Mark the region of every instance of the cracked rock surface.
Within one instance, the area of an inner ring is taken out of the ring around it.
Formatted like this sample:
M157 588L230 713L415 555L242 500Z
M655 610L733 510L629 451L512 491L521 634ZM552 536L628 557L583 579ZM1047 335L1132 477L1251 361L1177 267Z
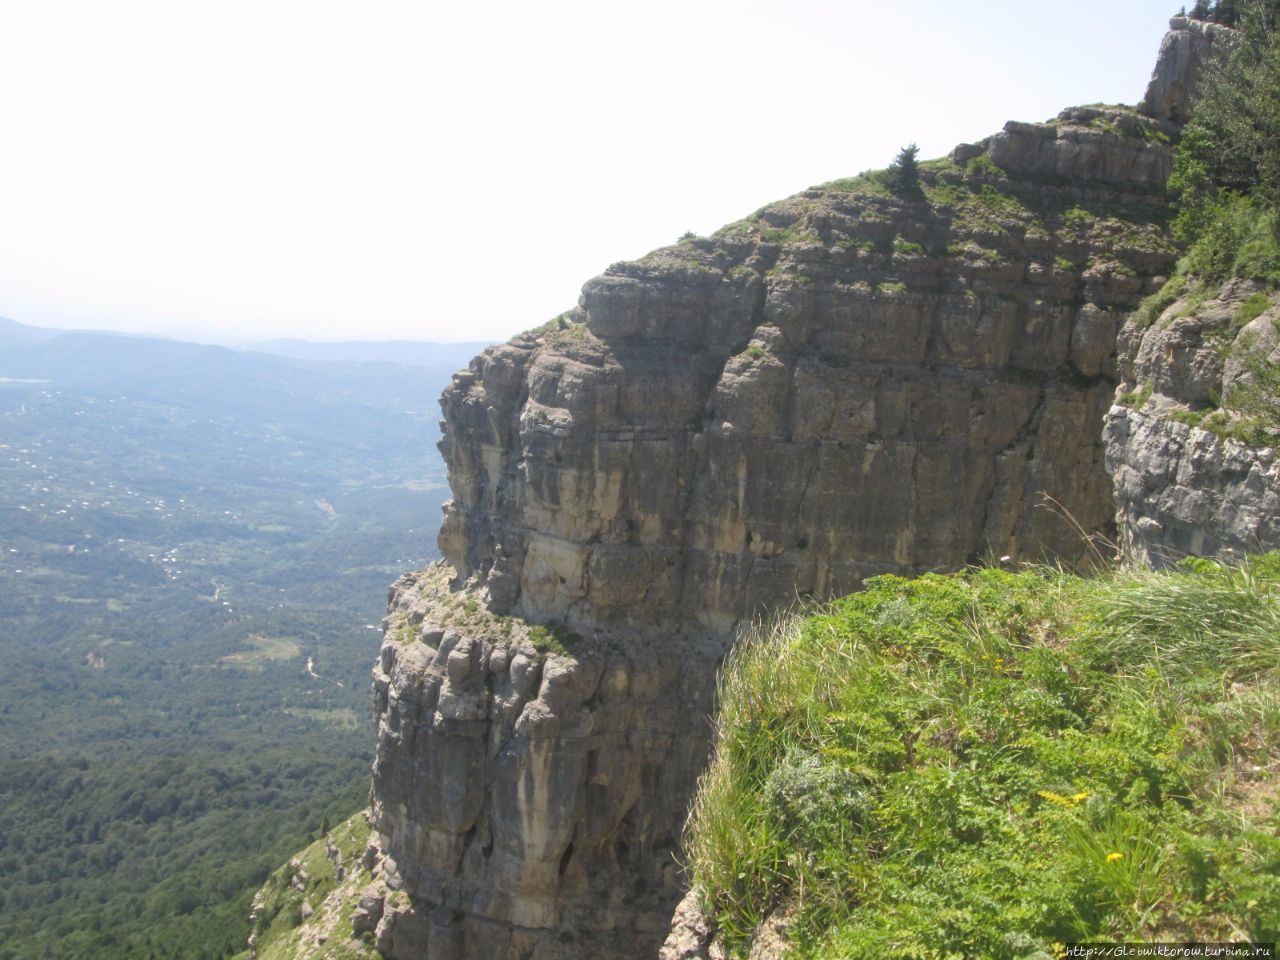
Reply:
M1280 433L1270 443L1250 444L1198 425L1196 421L1217 408L1218 401L1252 382L1246 358L1253 356L1280 363L1280 299L1271 296L1267 307L1246 323L1238 321L1245 301L1264 295L1259 284L1236 280L1227 284L1215 295L1196 303L1185 297L1176 300L1146 328L1136 315L1120 336L1122 381L1118 391L1123 402L1110 408L1105 425L1106 466L1113 477L1119 546L1125 555L1150 566L1164 567L1187 555L1230 557L1280 548L1280 464L1275 452Z
M676 849L687 799L706 758L712 680L724 646L718 642L672 635L597 635L567 641L586 648L575 656L539 650L540 634L521 619L495 617L449 586L450 570L441 564L398 580L392 592L388 632L374 676L378 740L373 782L373 816L396 888L409 892L413 900L383 914L378 929L379 948L396 959L624 957L656 952L680 893Z

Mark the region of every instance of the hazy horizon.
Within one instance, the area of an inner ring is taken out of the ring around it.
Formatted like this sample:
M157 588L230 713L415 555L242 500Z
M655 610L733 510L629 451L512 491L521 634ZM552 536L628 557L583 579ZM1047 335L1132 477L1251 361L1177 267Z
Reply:
M461 337L450 339L434 339L392 336L353 336L341 335L307 337L288 334L283 336L221 335L215 333L205 336L198 330L166 329L146 330L125 330L104 326L86 326L27 323L12 317L0 315L0 321L9 321L40 329L73 333L96 333L129 337L163 339L206 345L240 349L277 343L294 342L302 344L336 345L346 343L386 344L400 342L453 346L465 344L494 343L495 339Z
M662 0L633 11L564 0L535 8L513 3L437 10L406 2L362 6L232 2L212 9L148 2L20 6L10 9L0 69L9 89L24 92L0 105L10 147L0 161L0 250L11 271L0 293L0 315L31 326L100 329L235 345L273 339L467 341L502 340L575 304L581 284L614 261L636 258L690 230L702 234L812 185L885 165L910 140L929 158L997 131L1006 120L1044 120L1072 104L1140 100L1175 4L1142 0L1118 8L1093 0L1063 7L1003 0L972 10L934 0L903 7L805 0L782 12L773 4L711 0L691 5Z

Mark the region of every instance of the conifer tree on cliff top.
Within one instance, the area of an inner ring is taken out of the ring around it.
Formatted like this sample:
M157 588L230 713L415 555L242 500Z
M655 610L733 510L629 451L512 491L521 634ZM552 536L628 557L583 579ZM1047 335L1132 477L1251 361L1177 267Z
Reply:
M897 196L907 196L917 191L919 187L918 146L913 142L902 148L886 172L885 184Z

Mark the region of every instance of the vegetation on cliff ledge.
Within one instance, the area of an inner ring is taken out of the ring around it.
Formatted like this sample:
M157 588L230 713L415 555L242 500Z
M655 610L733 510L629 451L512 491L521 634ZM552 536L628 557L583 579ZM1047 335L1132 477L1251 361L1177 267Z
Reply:
M831 960L869 957L1048 957L1058 941L1280 940L1280 847L1274 801L1280 781L1280 683L1280 557L1269 555L1234 567L1193 559L1172 572L1120 570L1085 579L1049 569L982 569L956 575L873 579L865 591L801 617L782 619L738 647L725 669L714 760L700 787L686 841L696 886L725 946L743 956L758 925L770 915L786 916L796 955Z
M361 810L272 873L253 899L251 934L255 950L237 954L234 960L300 960L379 960L381 955L373 948L371 933L355 934L351 916L372 876L361 860L370 832L366 812Z
M1169 186L1177 198L1178 214L1173 229L1190 248L1181 270L1207 283L1219 283L1233 277L1263 281L1273 288L1280 286L1280 36L1274 28L1279 4L1272 0L1241 20L1239 38L1231 54L1208 70L1194 115L1185 128L1175 156L1174 169Z
M1170 418L1255 446L1270 446L1280 432L1280 368L1272 354L1272 337L1259 337L1256 330L1237 340L1239 331L1270 308L1280 287L1280 34L1276 30L1280 1L1266 0L1237 13L1235 4L1222 4L1239 30L1228 54L1211 63L1203 78L1201 94L1176 150L1169 187L1178 211L1172 227L1185 252L1169 280L1143 303L1131 321L1139 330L1200 314L1221 355L1243 367L1249 374L1228 389L1214 392L1207 403L1173 413ZM1210 316L1219 297L1239 305L1229 324L1213 321ZM1119 401L1140 408L1152 394L1151 384L1139 384ZM1208 3L1198 5L1192 16L1208 15Z

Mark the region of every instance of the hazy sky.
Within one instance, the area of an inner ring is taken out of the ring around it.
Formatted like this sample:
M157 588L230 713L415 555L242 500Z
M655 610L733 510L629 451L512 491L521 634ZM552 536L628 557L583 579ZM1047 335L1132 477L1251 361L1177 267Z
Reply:
M635 258L689 230L704 233L807 186L886 164L912 139L929 158L998 130L1006 119L1044 120L1073 103L1138 101L1175 4L1165 0L838 2L834 0L694 0L494 2L130 2L0 1L0 315L32 324L111 328L234 341L269 337L466 340L503 338L575 304L581 283L616 260Z

